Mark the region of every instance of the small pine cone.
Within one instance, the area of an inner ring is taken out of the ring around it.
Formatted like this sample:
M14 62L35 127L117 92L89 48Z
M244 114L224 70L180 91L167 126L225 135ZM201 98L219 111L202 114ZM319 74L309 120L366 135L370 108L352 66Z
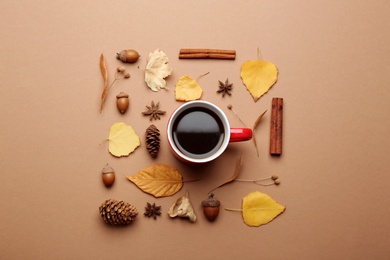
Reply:
M154 125L150 125L147 129L145 134L146 138L146 147L148 151L153 158L157 157L158 152L160 147L160 132L158 128Z
M129 224L133 221L134 221L136 217L138 214L138 212L136 208L130 204L122 201L122 200L109 199L104 202L103 202L99 208L100 215L101 215L103 219L107 224L116 225L124 225Z

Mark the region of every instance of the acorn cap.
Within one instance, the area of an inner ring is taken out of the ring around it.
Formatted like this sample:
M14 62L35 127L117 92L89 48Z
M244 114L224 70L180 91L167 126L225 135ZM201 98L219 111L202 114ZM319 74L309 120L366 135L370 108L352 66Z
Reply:
M126 62L126 52L127 51L124 50L120 51L118 54L117 52L116 59L120 60L124 62Z
M214 195L215 194L211 193L208 198L207 200L203 200L202 202L202 206L205 207L218 207L220 206L220 202L221 201L217 200L214 199Z
M129 96L129 95L123 92L120 92L116 97L117 99L122 98L128 98Z
M112 167L108 165L108 162L106 165L102 170L102 174L113 173L114 171Z

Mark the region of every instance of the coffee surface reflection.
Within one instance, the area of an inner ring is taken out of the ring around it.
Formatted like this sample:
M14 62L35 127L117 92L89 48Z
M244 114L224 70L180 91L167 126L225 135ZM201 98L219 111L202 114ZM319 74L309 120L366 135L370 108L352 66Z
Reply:
M178 116L173 126L173 140L180 151L184 154L193 158L206 158L218 151L224 139L224 128L221 119L212 111L206 108L190 108Z

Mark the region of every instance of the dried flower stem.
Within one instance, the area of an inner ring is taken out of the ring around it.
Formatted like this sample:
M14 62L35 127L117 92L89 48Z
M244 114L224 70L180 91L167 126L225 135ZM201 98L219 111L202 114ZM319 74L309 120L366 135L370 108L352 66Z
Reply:
M101 96L101 100L100 113L101 113L104 107L104 103L108 94L110 89L116 81L125 78L129 78L130 74L126 72L124 67L122 66L117 68L117 71L115 75L115 78L112 83L108 86L108 73L105 60L103 53L102 53L100 57L100 68L101 72L104 82L104 86L103 91Z
M243 123L246 128L247 126L240 118L236 112L233 108L233 107L230 103L227 107L230 111L231 109L233 113L234 113L241 123Z
M107 93L112 86L113 86L116 81L126 78L126 75L124 75L121 73L116 72L115 74L115 78L112 83L108 86L107 91Z
M235 181L244 182L251 182L258 185L264 186L279 185L280 183L280 181L276 175L271 175L273 176L265 178L252 180L248 179L235 179ZM272 180L272 183L261 183L262 181L266 181L264 180Z

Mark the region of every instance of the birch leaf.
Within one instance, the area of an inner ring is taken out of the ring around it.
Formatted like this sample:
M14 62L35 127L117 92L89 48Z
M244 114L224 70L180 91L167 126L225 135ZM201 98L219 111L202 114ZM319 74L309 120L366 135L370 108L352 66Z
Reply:
M284 211L285 207L279 204L268 195L257 191L248 194L243 198L242 205L242 211L244 223L249 226L258 226L266 224L270 222Z
M127 179L134 183L134 184L144 192L152 195L156 197L156 198L161 197L170 196L178 192L181 188L183 184L183 180L182 176L178 170L172 167L165 165L161 164L157 164L143 169L136 174L132 176L128 176Z
M155 51L149 54L148 60L145 71L145 81L148 86L152 91L156 92L162 89L166 89L166 81L163 79L167 77L172 74L172 69L169 64L169 60L166 54L162 51L156 49Z
M190 76L186 75L180 78L176 84L175 93L175 97L177 101L188 101L200 99L203 91L201 87L199 85L196 80L192 79Z
M122 122L119 122L112 125L110 129L108 141L109 141L109 152L116 157L127 156L135 150L140 144L140 139L132 127Z
M278 76L278 71L277 67L273 63L265 61L261 59L256 60L251 60L244 62L241 68L241 77L245 86L252 96L255 102L263 95L276 83Z

